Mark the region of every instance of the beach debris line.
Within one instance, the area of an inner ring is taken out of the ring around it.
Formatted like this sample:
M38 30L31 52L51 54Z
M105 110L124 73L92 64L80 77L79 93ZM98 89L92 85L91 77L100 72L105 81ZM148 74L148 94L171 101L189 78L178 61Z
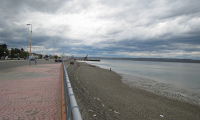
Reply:
M164 115L160 115L160 117L164 117Z
M89 110L89 112L94 112L91 110Z
M121 114L119 112L115 111L114 112L114 113L119 114Z
M121 114L119 112L115 111L111 110L113 109L107 109L112 112L112 111L117 114Z
M93 110L90 110L88 111L93 113ZM93 117L96 117L96 114L94 114Z
M95 97L92 98L99 100L97 101L100 101L100 99Z

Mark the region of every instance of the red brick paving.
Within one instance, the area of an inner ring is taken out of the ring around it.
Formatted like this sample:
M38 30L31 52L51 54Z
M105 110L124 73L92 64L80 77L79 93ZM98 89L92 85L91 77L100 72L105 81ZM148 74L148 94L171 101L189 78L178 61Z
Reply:
M60 64L44 64L42 65L35 65L40 67L38 68L33 68L35 67L31 68L19 68L18 70L26 72L31 72L42 73L47 74L58 75L61 73L56 71L59 70L55 68L60 68ZM49 69L50 66L52 68L54 69ZM44 66L44 68L41 67ZM46 67L47 65L48 67Z
M49 74L49 76L45 77L40 77L25 79L20 79L16 78L16 80L0 80L0 120L8 120L6 119L13 120L59 120L60 118L60 108L61 102L60 98L61 94L61 64L48 64L43 65L32 65L32 66L16 68L16 71L28 72L33 73L31 72ZM12 75L14 73L12 72L8 74ZM46 66L43 69L42 66Z

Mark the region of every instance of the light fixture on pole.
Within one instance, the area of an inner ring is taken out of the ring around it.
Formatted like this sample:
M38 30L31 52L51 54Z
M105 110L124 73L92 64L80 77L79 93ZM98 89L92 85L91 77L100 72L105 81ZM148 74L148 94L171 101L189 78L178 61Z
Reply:
M28 30L27 39L27 58L26 58L28 61L28 40L29 32L29 28L28 26Z
M29 65L31 65L31 64L30 60L31 62L31 42L32 30L32 24L26 24L28 25L26 26L31 25L31 29L30 42L30 55L29 60L30 58Z
M53 53L53 57L54 59L55 47L55 43L56 42L52 41L54 45Z
M4 53L4 61L5 59L5 51Z

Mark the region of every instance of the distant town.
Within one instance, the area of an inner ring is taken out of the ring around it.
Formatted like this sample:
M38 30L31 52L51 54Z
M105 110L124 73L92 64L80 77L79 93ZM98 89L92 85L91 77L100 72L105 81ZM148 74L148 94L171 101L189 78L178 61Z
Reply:
M76 59L89 60L87 59L94 60L100 59L117 60L125 60L142 61L148 61L165 62L174 62L191 63L200 63L200 60L187 59L183 59L167 58L122 58L118 57L120 58L114 57L87 57L88 55L85 57L75 57ZM17 48L13 48L9 49L11 50L7 49L7 45L5 44L0 44L0 58L3 59L25 59L25 61L28 57L29 59L29 53L22 48L21 49ZM44 58L53 59L60 59L61 57L62 56L52 55L44 55L36 53L32 53L31 58L32 59L46 59ZM70 57L72 58L75 56Z
M17 48L13 48L9 49L11 50L7 49L7 45L5 44L0 44L0 58L3 59L12 59L10 60L15 59L23 59L27 60L25 59L29 58L29 53L22 48L21 49ZM54 55L44 55L36 53L31 53L32 59L43 59L48 58L50 59L57 58L55 59L59 58L60 58L60 57L56 55L52 56Z

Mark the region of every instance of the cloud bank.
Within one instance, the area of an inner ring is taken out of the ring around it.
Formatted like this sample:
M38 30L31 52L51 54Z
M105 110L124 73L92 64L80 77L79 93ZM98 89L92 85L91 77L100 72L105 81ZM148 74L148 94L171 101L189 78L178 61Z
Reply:
M0 7L0 44L6 43L9 48L14 47L22 47L29 51L30 27L28 28L25 24L32 24L32 51L38 53L49 54L53 54L54 44L55 42L55 51L57 55L62 55L64 51L65 55L85 56L87 53L89 56L108 57L134 57L169 58L181 58L200 59L200 13L199 0L178 0L174 1L170 0L100 0L88 0L84 1L78 0L55 0L49 1L45 0L41 1L30 1L20 0L16 1L12 0L3 0L3 1Z

